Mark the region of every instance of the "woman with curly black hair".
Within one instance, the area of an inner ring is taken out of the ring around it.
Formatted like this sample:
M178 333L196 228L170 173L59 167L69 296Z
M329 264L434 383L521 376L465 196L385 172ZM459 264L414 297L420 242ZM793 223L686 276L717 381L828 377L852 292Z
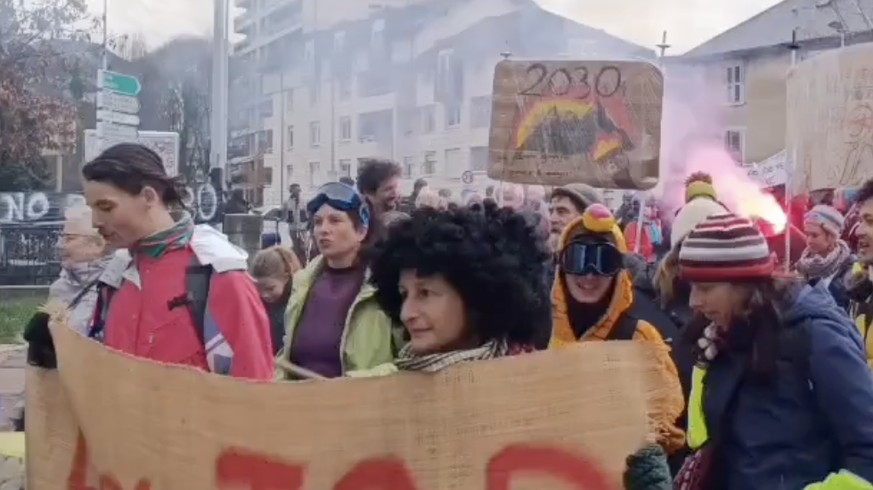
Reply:
M547 253L535 230L525 222L524 217L507 209L498 210L493 204L479 213L464 208L446 212L423 208L415 211L410 219L395 223L371 265L373 284L377 287L376 299L389 316L404 325L408 341L393 363L365 373L351 373L355 376L385 374L399 370L436 371L461 361L490 359L532 350L532 344L538 330L548 327L550 322L548 296L541 284Z

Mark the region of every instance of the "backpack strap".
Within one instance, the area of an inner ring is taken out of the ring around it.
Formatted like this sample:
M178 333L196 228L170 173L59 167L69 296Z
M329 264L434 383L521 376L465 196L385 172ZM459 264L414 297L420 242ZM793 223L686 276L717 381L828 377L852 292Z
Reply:
M92 289L98 286L99 281L99 277L92 281L85 286L82 290L78 292L68 305L68 310L73 310Z
M205 328L206 314L213 267L209 265L201 265L195 255L191 265L187 266L186 275L186 285L188 300L188 307L192 316L194 326L200 343L205 346Z
M111 301L116 291L114 287L100 281L96 286L97 288L97 299L92 324L89 328L88 333L88 337L103 343L105 332L105 323L108 316Z

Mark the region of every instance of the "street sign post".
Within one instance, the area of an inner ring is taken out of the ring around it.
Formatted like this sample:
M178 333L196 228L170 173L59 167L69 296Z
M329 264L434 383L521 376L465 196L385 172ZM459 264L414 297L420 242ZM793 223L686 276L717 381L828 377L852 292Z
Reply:
M142 88L140 81L134 76L119 73L106 70L100 70L101 75L98 80L101 89L106 90L123 95L132 96L138 96Z
M123 142L136 142L138 138L138 127L140 123L139 113L140 105L137 96L142 90L141 82L134 76L105 70L98 70L97 130L101 151L115 144Z
M132 142L136 141L138 134L137 127L133 126L119 125L101 121L98 121L97 126L98 133L105 139L109 139L122 141L126 140Z
M115 112L107 110L97 110L97 119L106 122L117 125L132 126L136 127L140 124L140 119L137 115Z
M138 114L140 110L139 100L135 97L117 94L113 92L105 91L107 92L98 92L97 97L97 105L99 109L103 109L114 112L128 114Z

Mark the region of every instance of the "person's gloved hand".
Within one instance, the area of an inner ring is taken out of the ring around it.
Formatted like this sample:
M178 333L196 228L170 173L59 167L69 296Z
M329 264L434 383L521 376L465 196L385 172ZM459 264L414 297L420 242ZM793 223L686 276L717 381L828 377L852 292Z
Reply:
M57 363L55 349L49 328L49 314L42 312L37 312L32 316L24 330L24 338L28 343L27 361L31 365L49 369L57 369Z
M666 454L661 446L652 444L641 449L634 454L627 457L626 461L627 467L623 476L625 490L672 490L673 484Z

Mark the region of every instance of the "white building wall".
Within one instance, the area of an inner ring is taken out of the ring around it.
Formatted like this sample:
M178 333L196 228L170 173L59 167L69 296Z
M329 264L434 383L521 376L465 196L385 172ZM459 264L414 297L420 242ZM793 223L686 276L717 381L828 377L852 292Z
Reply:
M273 154L265 157L265 165L273 167L273 184L265 188L265 204L278 204L281 184L299 183L304 190L311 190L329 180L335 180L343 175L343 164L347 164L352 178L357 175L357 159L363 157L391 158L401 164L408 161L414 163L410 178L425 177L440 180L458 181L471 164L471 148L488 147L488 127L472 128L471 99L492 94L494 65L501 59L498 52L492 57L467 63L464 67L464 99L461 104L461 123L454 127L446 127L446 108L440 103L434 103L434 74L419 73L416 77L415 102L417 108L434 105L435 124L433 133L405 135L398 125L398 111L402 109L395 93L373 97L357 97L356 79L352 81L351 97L341 101L338 91L332 103L331 92L335 87L327 74L320 84L320 99L315 106L310 105L309 91L299 73L285 73L285 90L293 91L293 103L280 108L279 95L275 95L274 116L265 121L265 129L273 129ZM428 23L411 43L394 43L391 56L401 58L414 50L418 54L445 37L453 36L486 17L508 13L513 8L509 0L474 0L464 9L450 11L446 16ZM360 141L359 116L364 113L391 109L394 119L394 145ZM292 125L294 129L294 145L286 144L284 155L285 177L281 180L280 133ZM429 153L434 156L435 174L422 175L422 164ZM279 87L279 75L264 78L265 93L275 92ZM343 117L350 117L351 134L349 139L342 139L340 125ZM311 143L311 125L315 121L320 126L320 141L316 146ZM358 60L356 68L366 67L366 60ZM281 110L285 111L285 125L281 127ZM469 7L482 15L470 15Z

